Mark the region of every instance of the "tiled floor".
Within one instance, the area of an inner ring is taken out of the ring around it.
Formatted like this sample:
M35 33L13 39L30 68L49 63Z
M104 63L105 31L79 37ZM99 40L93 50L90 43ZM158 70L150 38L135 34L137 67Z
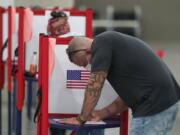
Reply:
M28 120L26 114L26 108L24 108L23 116L22 125L22 135L36 135L36 126L33 122ZM8 135L7 126L8 122L7 124L7 109L6 105L3 105L2 110L3 111L2 114L3 115L2 120L2 135ZM180 133L180 112L179 112L175 127L174 128L170 135L179 135ZM118 134L119 130L120 129L109 129L111 130L106 130L105 133L105 135L120 135ZM15 133L11 134L14 135L15 135Z
M24 110L22 117L22 135L36 135L36 126L33 122L28 120L26 114L26 110ZM7 113L8 111L6 106L4 105L3 104L2 115L2 135L8 135L8 113ZM15 134L14 132L12 135Z

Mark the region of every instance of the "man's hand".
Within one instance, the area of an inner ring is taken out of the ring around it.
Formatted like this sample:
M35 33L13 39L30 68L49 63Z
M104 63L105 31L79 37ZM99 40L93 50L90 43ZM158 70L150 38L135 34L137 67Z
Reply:
M96 110L92 112L90 118L87 120L94 121L98 121L102 120L101 115L102 114L101 110Z
M80 123L77 119L76 117L71 117L73 118L68 118L60 119L59 122L65 124L79 125L80 125Z

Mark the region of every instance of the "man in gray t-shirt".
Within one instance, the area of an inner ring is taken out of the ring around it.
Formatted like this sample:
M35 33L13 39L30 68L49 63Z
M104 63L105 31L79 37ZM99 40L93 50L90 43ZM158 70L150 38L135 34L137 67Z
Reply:
M160 58L156 56L149 46L141 40L118 32L109 31L101 34L92 39L81 37L83 38L75 38L70 41L67 51L70 61L79 66L85 67L91 63L91 74L87 86L81 114L76 118L72 118L65 121L63 123L82 124L89 118L92 120L98 120L103 119L121 112L127 109L128 107L132 109L133 114L132 131L133 135L138 135L140 131L144 135L157 135L161 132L165 135L168 130L171 129L174 122L177 110L177 102L179 98L180 89L176 81L168 68ZM119 96L114 102L98 111L94 111L94 108L98 102L105 79L107 79ZM150 121L148 125L145 121ZM158 126L160 129L156 130ZM142 122L138 123L137 120ZM171 123L169 124L163 124L165 123ZM158 122L155 120L159 119Z

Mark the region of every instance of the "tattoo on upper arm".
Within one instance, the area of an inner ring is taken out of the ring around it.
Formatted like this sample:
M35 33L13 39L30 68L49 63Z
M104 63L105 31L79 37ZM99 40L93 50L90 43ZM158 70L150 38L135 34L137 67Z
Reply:
M104 84L107 74L107 72L103 71L98 71L100 72L96 72L92 73L89 79L88 84L86 90L86 91L90 93L96 97L98 96L101 91L102 88Z

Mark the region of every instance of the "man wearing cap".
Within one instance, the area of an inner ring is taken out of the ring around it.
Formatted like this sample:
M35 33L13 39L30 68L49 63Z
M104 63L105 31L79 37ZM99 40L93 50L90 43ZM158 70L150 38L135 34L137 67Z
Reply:
M131 108L133 116L131 130L132 135L166 135L172 128L176 118L178 107L178 103L180 96L180 89L177 83L169 69L166 65L152 50L146 43L139 39L118 32L108 31L110 32L105 32L97 36L93 39L83 37L79 38L75 38L71 40L67 49L67 53L71 62L79 66L85 67L91 63L91 74L86 89L81 114L76 118L70 118L65 121L61 120L60 122L78 125L82 125L89 119L98 121L116 114L120 113L128 108ZM99 110L94 110L100 96L102 88L106 79L107 79L119 96L116 100L106 107Z

